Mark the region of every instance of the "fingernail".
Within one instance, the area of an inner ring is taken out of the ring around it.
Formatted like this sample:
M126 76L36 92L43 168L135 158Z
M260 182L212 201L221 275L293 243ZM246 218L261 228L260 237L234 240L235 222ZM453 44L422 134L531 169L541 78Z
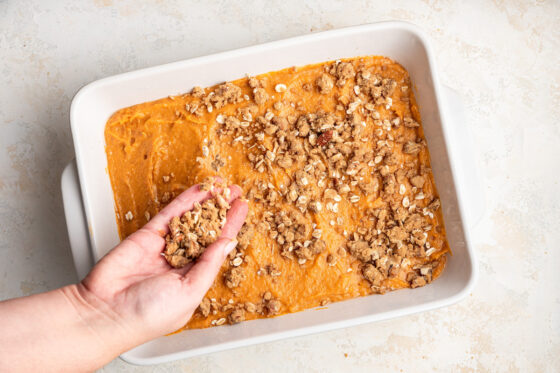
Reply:
M227 243L224 248L224 254L227 255L237 246L238 241L234 239Z

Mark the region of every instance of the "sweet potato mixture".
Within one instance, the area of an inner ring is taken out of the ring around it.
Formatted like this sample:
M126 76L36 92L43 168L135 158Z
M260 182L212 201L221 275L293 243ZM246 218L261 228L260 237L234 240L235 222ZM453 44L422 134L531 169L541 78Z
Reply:
M195 87L190 93L141 104L120 110L109 119L105 131L108 168L115 197L116 215L121 239L137 230L183 190L214 175L241 186L249 203L250 211L237 248L231 252L214 284L185 328L200 328L294 312L350 298L403 288L425 286L442 272L449 251L438 196L430 167L429 155L408 73L401 65L385 57L368 56L287 69L205 88Z

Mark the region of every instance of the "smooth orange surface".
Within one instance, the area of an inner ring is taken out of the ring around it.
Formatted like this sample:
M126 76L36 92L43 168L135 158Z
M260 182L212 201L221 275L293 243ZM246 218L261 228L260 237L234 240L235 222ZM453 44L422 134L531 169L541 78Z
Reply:
M146 223L145 212L153 216L165 205L162 201L166 192L174 197L190 186L215 173L209 165L216 152L226 160L226 164L220 171L220 176L248 190L256 180L262 180L264 175L270 175L269 181L276 187L281 184L289 185L294 174L275 167L272 175L257 173L247 158L247 149L240 143L233 144L230 136L217 137L216 115L235 115L237 108L253 104L252 100L222 108L198 117L185 111L185 104L194 100L190 93L125 108L115 113L107 123L105 133L108 168L114 192L117 220L121 238L128 236ZM325 211L318 214L308 213L310 225L313 221L323 232L322 238L327 244L327 249L313 260L303 265L280 256L276 242L269 238L266 232L256 232L251 244L247 249L243 267L246 278L238 288L231 290L224 285L220 275L206 296L226 303L231 299L234 303L247 301L258 303L266 290L283 303L282 313L295 312L320 305L322 301L331 302L371 294L372 290L360 273L360 262L348 254L339 256L339 248L345 246L347 240L342 231L354 232L368 207L380 206L383 201L368 197L353 205L342 199L338 214ZM304 83L313 83L323 71L324 64L290 68L258 76L272 98L258 108L260 116L270 109L276 114L287 115L292 113L306 112L316 112L319 108L335 112L336 95L349 94L350 85L334 89L330 95L320 95L315 88L310 93L301 88ZM361 64L371 67L373 71L401 82L409 78L406 69L383 56L350 59L356 67ZM430 257L431 261L440 258L439 267L434 270L434 278L440 274L445 264L445 253L449 251L440 208L430 223L435 227L439 225L439 233L434 229L429 232L428 242L438 251ZM411 89L404 93L398 88L393 95L393 109L400 117L411 116L420 122L419 112ZM211 321L228 316L224 312L204 318L197 312L188 324L188 328L210 327ZM258 275L257 270L272 264L281 272L281 276L275 277ZM409 286L404 278L387 279L385 285L393 290ZM213 143L213 153L202 162L197 162L196 157L203 157L201 148L203 143ZM263 207L250 201L250 207L255 221L259 221ZM273 103L280 100L295 103L294 107L285 104L281 111L272 109ZM245 78L233 82L251 96L251 91ZM424 190L438 196L432 178L427 180ZM332 227L328 221L339 216L345 220L342 226ZM334 266L329 266L325 260L329 253L335 254L338 260ZM429 153L424 151L420 153L420 163L429 166ZM287 92L278 93L273 89L277 83L287 84ZM374 127L369 121L365 133L373 135ZM287 210L296 208L282 200L282 208ZM124 218L128 210L134 215L130 222ZM174 174L169 182L165 183L162 177ZM247 314L247 319L262 317L257 314ZM402 94L409 96L410 102L401 101ZM422 127L416 129L418 136L423 137ZM380 107L379 111L383 119L385 109ZM405 131L402 126L393 131ZM302 165L294 164L293 171Z

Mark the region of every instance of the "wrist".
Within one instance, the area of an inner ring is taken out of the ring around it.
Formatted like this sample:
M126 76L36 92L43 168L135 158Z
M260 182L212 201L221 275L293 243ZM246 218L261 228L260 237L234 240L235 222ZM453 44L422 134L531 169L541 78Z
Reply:
M45 293L0 302L0 371L92 371L99 368L127 350L141 343L123 319L106 304L78 284L65 287Z
M124 318L112 309L109 305L87 289L82 283L79 283L63 287L59 290L71 305L76 317L76 323L90 336L91 348L109 361L124 352L143 342Z

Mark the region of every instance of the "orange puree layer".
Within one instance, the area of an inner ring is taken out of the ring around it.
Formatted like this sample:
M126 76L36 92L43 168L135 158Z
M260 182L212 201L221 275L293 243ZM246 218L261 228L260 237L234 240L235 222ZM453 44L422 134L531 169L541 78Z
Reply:
M250 216L248 220L255 232L249 246L241 252L243 280L234 288L227 287L222 276L233 267L233 256L227 260L206 297L212 305L210 312L196 311L186 328L202 328L230 321L232 309L241 309L245 320L295 312L346 299L408 287L422 286L438 277L444 267L448 246L436 189L430 168L430 161L409 76L402 66L388 58L369 56L287 69L257 76L250 86L248 77L230 82L241 89L240 96L232 102L214 101L210 110L204 101L217 87L137 105L119 110L107 122L105 134L108 169L114 193L117 224L121 239L135 232L179 193L209 176L217 175L240 186L249 194ZM296 172L305 170L310 161L304 156L292 158L292 164L285 167L277 165L281 156L279 149L271 161L259 161L258 155L273 152L283 132L298 131L294 143L299 142L309 148L323 149L318 156L324 167L315 164L309 175L308 185L298 186L298 192L321 204L320 212L308 206L304 209L287 197L289 186L297 182ZM267 210L276 215L281 211L297 217L307 228L306 235L318 230L327 248L303 261L275 237L265 219ZM360 153L358 174L348 171L353 155L346 155L343 174L332 176L338 166L324 154L329 149L333 129L315 128L316 138L302 136L298 118L311 113L321 113L335 119L334 130L343 121L350 130L344 141L351 145L355 154ZM258 196L263 183L279 192L279 198L272 203ZM351 241L366 241L376 254L363 254L349 247ZM372 79L381 79L388 88L376 98L377 91L367 88ZM416 214L422 218L422 227L408 230L406 217ZM263 296L266 292L281 305L277 310L267 310ZM242 127L229 131L223 118L238 117ZM339 191L340 201L325 199L324 192L329 188ZM278 131L269 135L273 117L286 118L287 123L278 122ZM265 102L255 96L255 80L265 94ZM366 263L378 268L366 276ZM381 224L382 216L384 210L389 212L387 223ZM351 189L346 193L339 187L344 181ZM317 169L326 168L326 177L322 179ZM354 132L355 126L362 126L360 133ZM422 147L415 152L415 143Z

